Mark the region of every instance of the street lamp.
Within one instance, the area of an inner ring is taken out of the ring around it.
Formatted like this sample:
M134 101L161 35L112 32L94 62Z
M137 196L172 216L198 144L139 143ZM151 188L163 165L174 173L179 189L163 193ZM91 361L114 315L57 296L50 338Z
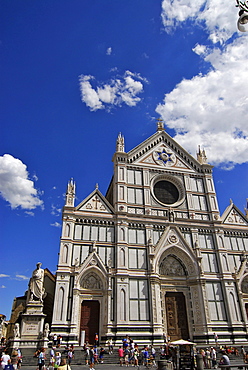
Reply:
M244 1L239 0L235 0L237 1L237 5L236 6L240 8L239 14L239 18L237 24L238 30L242 32L247 32L248 30L248 0Z

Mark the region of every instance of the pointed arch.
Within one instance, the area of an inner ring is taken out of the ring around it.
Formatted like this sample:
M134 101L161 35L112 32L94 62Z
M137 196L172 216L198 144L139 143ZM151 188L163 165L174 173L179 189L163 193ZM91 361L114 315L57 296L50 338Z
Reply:
M67 263L68 261L68 245L64 245L63 247L62 254L62 261L63 263Z
M120 253L120 266L125 266L125 253L124 248L121 248Z
M121 241L125 241L125 232L124 228L120 228L120 239Z
M238 310L237 304L237 300L235 298L233 293L231 292L229 293L230 299L230 303L231 303L230 305L232 317L232 320L236 321L240 321L240 316Z
M71 229L70 224L67 223L65 227L65 236L68 237L70 236L70 227Z
M58 297L57 314L57 320L62 321L63 317L63 315L64 295L65 295L64 288L62 287L59 288Z
M179 275L177 276L187 276L185 275L193 276L197 276L199 272L199 264L198 266L195 260L195 257L191 256L182 248L178 246L173 246L163 250L163 251L157 259L155 268L158 274L160 274L160 267L162 263L166 258L170 256L170 257L174 258L174 263L178 265L178 270L176 270ZM181 270L180 275L178 271L180 270L180 264L181 266ZM173 262L173 260L170 261Z
M120 321L126 321L126 293L124 289L121 289L120 294Z

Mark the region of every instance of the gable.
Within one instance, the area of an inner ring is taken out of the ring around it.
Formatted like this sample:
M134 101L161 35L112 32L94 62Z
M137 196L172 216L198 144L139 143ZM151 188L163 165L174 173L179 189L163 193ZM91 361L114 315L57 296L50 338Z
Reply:
M224 224L231 225L248 226L248 221L247 219L239 209L232 203L227 208L223 214L221 218L222 218Z
M199 272L200 266L200 261L197 257L192 249L189 245L180 231L177 227L173 226L168 226L164 231L162 235L157 243L154 247L154 260L156 267L157 272L162 268L164 272L165 263L174 261L175 265L174 267L177 266L177 271L181 271L178 275L185 275L186 269L190 275L194 275ZM180 264L184 267L182 270L178 269ZM170 266L167 267L170 269Z
M137 165L148 166L152 166L158 169L172 169L189 172L202 172L202 165L192 156L185 150L172 138L164 131L158 131L153 135L142 143L127 153L128 155L128 162ZM204 168L212 169L212 165L204 164Z
M192 168L182 159L167 145L163 144L162 145L160 144L153 148L152 152L137 161L137 164L148 165L152 165L159 168L177 169L189 171L192 171Z
M107 200L101 193L98 189L95 189L89 196L76 207L76 211L81 211L95 213L104 213L106 214L113 213L113 209L112 207Z

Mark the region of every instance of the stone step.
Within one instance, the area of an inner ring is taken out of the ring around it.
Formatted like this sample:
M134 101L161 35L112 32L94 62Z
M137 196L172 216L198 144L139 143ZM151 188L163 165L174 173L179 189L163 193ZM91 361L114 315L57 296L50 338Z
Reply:
M30 348L22 349L23 365L30 366L36 366L38 362L38 358L34 356L35 350ZM85 365L85 351L82 350L82 348L78 348L76 347L74 351L74 357L72 360L72 365ZM118 348L114 348L113 354L104 354L103 361L106 364L119 364ZM229 357L231 362L242 362L243 360L242 355L236 356L230 353ZM46 351L46 365L50 364L49 363L50 357L50 347ZM61 353L62 358L67 357L64 349L60 348L55 350ZM217 350L217 362L221 357L221 352ZM159 357L159 348L156 348L156 354L157 352L156 358L158 361Z

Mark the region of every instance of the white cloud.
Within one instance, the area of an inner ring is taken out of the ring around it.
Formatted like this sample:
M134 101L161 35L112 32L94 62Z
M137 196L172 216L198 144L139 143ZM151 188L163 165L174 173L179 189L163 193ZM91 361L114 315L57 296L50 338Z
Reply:
M209 162L215 164L226 163L243 163L248 161L248 92L247 88L248 72L248 51L246 38L238 38L222 50L218 49L210 50L204 55L204 60L211 63L212 69L205 75L200 75L196 76L190 80L182 80L170 93L165 95L164 102L158 105L156 110L162 117L168 127L175 129L176 133L175 139L194 155L199 143L206 149Z
M112 49L113 48L109 47L106 52L107 55L111 55L112 53Z
M10 275L2 274L0 274L0 278L10 277Z
M1 289L5 289L7 287L3 285L0 286Z
M29 280L29 277L27 277L23 275L16 275L16 279L19 280Z
M89 110L95 111L99 109L103 109L104 107L99 98L97 93L92 87L89 81L95 77L89 75L87 76L81 75L80 78L79 83L80 81L81 100L91 109Z
M101 84L94 89L91 84L89 80L94 80L94 77L81 75L80 78L80 83L81 97L82 101L89 107L91 111L94 111L105 108L109 110L110 109L115 106L120 106L124 103L129 106L136 106L141 99L138 95L143 92L143 83L148 81L137 73L133 73L129 71L126 71L123 77L117 77L113 79L107 83Z
M208 48L204 45L197 44L192 50L198 55L204 55L206 53L207 49Z
M51 214L56 216L60 216L61 212L61 208L58 207L52 204L51 207Z
M223 7L223 2L216 0L162 0L162 19L165 29L169 33L176 27L183 26L185 21L190 20L197 27L203 27L209 36L208 46L197 43L193 50L210 68L207 74L200 74L189 80L183 80L169 93L165 95L164 102L158 105L156 110L163 118L167 126L175 130L176 134L175 139L184 147L194 155L198 146L201 145L206 151L209 163L220 165L226 169L231 169L235 164L248 162L248 93L247 89L248 69L247 60L248 56L247 39L248 34L237 34L237 27L238 9L233 1L227 1Z
M33 217L35 215L34 212L30 211L25 211L25 214L29 215L27 216L32 216Z
M19 206L24 209L33 209L38 206L42 206L43 202L39 199L37 190L34 187L34 182L28 179L27 166L20 160L8 154L6 154L0 157L0 192L2 196L6 201L10 203L12 209L19 207Z
M57 227L61 227L61 224L57 222L54 223L49 225L52 226Z
M236 26L238 15L238 10L235 6L235 1L226 1L224 5L222 1L218 0L163 0L162 5L162 20L165 27L165 31L168 33L188 19L205 28L209 34L209 39L214 43L223 42L230 38L237 30Z

